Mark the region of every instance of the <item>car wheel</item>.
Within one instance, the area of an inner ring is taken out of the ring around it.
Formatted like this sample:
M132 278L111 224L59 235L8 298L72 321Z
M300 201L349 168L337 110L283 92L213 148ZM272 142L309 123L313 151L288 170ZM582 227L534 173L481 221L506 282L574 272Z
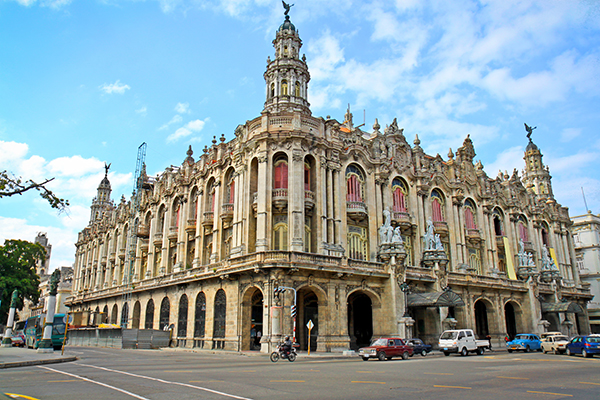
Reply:
M553 350L553 354L555 355L559 354L559 352L555 347Z
M484 349L482 348L477 348L477 352L476 350L477 355L483 355L484 353Z
M547 354L547 350L543 349L543 354Z
M451 354L448 352L444 352L445 357L446 356L449 356Z
M586 350L582 350L582 357L585 358L589 358L590 356Z
M514 351L511 349L506 350L509 352L507 353L511 353Z
M379 361L384 361L386 360L386 356L384 352L380 352L379 351L378 356Z
M421 356L425 357L427 354L426 350L422 350L420 354L421 354Z
M531 350L530 349L529 345L527 345L524 351L526 353L527 353Z
M409 358L409 354L408 352L404 352L402 355L402 359L405 360L407 360Z
M367 357L362 357L363 362L364 361L368 361L370 359Z
M461 356L467 356L468 354L468 349L467 351L466 347L463 347L461 350Z
M571 350L567 348L567 352L566 350L568 356L574 356L574 354Z

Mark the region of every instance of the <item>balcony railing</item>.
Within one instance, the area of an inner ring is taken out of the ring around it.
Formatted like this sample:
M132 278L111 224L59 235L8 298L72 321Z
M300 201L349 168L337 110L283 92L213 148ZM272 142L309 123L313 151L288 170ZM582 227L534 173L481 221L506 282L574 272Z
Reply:
M222 205L221 214L221 218L223 219L228 220L233 218L234 204L232 203L226 203Z
M273 206L278 209L282 209L286 207L288 202L288 189L286 188L280 188L276 189L273 189L272 196Z
M155 246L159 246L162 245L163 238L163 234L160 232L154 234L154 238L153 242Z
M313 191L305 190L305 196L304 194L305 200L305 209L310 211L314 206L315 204L315 194Z
M196 228L196 220L195 218L193 219L188 219L187 221L186 228L186 232L191 233L195 232Z
M434 221L433 224L436 231L443 232L448 232L448 227L447 222L443 221Z
M468 238L475 239L480 239L481 237L480 233L478 229L468 228L466 230L466 235Z
M392 220L400 224L410 224L411 220L410 214L408 212L404 211L392 211Z
M168 239L174 241L172 240L177 240L178 234L178 228L177 226L173 226L169 228Z
M137 236L140 237L149 237L149 227L141 224L141 225L138 226L137 231Z
M365 203L361 201L346 201L346 208L348 216L356 221L359 221L363 219L367 216L367 209Z
M203 225L212 225L214 220L214 212L212 211L206 211L208 212L204 212L203 217L204 215L203 221Z

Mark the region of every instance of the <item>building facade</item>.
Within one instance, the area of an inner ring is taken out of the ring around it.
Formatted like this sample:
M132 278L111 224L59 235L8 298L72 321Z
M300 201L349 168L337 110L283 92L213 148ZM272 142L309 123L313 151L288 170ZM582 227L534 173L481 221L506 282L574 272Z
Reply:
M275 56L266 60L266 100L260 116L237 127L233 140L215 139L195 161L191 145L181 167L170 167L157 177L140 176L144 183L138 206L122 197L119 204L112 204L107 176L101 183L89 224L79 235L76 245L74 288L69 303L73 310L97 312L109 323L124 321L129 328L158 329L173 325L177 346L248 350L258 342L262 351L269 351L284 335L294 333L303 350L340 351L367 344L373 337L385 335L417 336L434 343L442 330L451 327L474 328L478 335L500 341L508 333L554 329L572 333L589 331L586 304L592 297L579 281L568 210L554 201L549 171L531 138L525 152L525 172L488 178L480 162L474 162L475 150L470 138L445 160L424 153L417 136L410 145L395 119L383 129L376 120L370 133L355 126L349 108L342 121L312 116L308 101L309 70L304 56L300 56L302 41L287 14L273 41ZM308 338L308 321L314 324ZM274 288L288 288L275 295Z
M572 217L574 242L577 264L582 283L589 286L591 293L594 297L587 305L591 331L593 333L600 333L600 215L595 215L590 212L586 215Z

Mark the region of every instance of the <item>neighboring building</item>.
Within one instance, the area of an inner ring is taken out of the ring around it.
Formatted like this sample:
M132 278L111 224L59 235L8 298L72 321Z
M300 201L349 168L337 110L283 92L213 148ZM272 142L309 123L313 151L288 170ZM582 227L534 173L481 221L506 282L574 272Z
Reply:
M49 269L51 255L52 245L48 241L47 233L40 232L35 239L34 243L39 244L46 250L46 257L43 263L38 261L36 264L36 272L40 277L47 274Z
M588 302L587 308L592 333L600 333L600 215L595 215L590 212L586 215L572 217L573 226L572 230L573 234L577 265L582 282L588 285L594 298Z
M261 332L262 351L269 351L286 334L292 333L291 290L275 295L276 286L297 290L297 338L303 350L307 348L307 322L313 321L310 344L320 351L337 351L367 344L372 337L389 335L416 336L434 343L442 330L451 326L474 328L479 336L491 335L497 343L508 333L553 330L571 334L589 332L585 308L592 295L579 282L567 208L555 203L550 174L536 145L530 140L525 153L525 170L521 179L517 171L490 179L479 162L474 162L475 151L470 137L446 160L425 154L417 137L411 147L395 120L382 131L377 119L370 133L356 127L349 109L343 122L311 116L308 100L309 72L298 33L287 15L274 40L275 58L267 58L265 106L260 116L237 127L233 141L215 140L195 162L191 146L181 167L170 167L154 179L141 174L144 183L139 210L123 197L118 205L110 205L110 183L105 175L96 198L108 203L100 212L94 208L90 224L80 232L76 246L73 294L68 303L75 310L103 313L112 324L125 319L127 327L157 329L173 324L177 346L250 350L252 329ZM128 238L138 240L131 261ZM130 261L133 265L131 287L127 285Z

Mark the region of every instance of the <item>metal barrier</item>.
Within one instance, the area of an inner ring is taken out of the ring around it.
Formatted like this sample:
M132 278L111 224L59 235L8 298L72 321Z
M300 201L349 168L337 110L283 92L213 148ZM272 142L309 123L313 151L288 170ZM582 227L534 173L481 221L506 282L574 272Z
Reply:
M67 345L72 346L101 347L132 349L156 349L162 347L168 347L170 340L170 331L143 329L126 329L114 328L110 329L86 328L68 330L68 340Z

